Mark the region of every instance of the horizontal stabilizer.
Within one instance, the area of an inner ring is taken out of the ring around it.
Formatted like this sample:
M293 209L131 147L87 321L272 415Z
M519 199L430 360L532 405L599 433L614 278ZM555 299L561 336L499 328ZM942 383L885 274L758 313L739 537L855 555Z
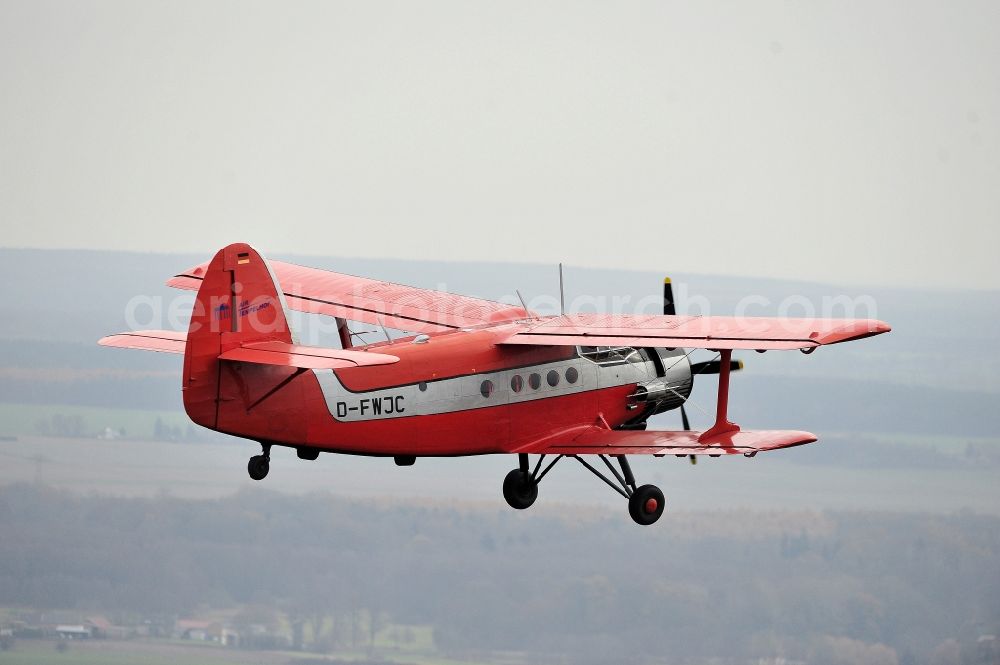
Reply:
M146 330L144 331L135 331L108 336L97 341L101 345L111 347L137 349L180 354L184 353L186 341L186 333L182 332L162 330Z
M675 455L679 456L700 455L716 456L738 454L752 456L759 452L802 445L816 441L816 436L810 432L781 430L739 431L720 434L701 441L702 432L690 431L611 430L594 426L564 442L550 441L540 445L531 444L514 452L522 453L568 455Z
M370 352L298 345L277 341L253 342L224 352L218 357L222 360L307 369L332 369L390 364L399 360L396 356ZM102 338L98 343L104 346L173 353L185 353L186 333L161 330L148 330L123 333Z
M307 346L276 341L267 341L247 344L224 352L219 356L220 360L305 369L335 369L352 367L382 365L398 362L399 358L391 355L351 350Z

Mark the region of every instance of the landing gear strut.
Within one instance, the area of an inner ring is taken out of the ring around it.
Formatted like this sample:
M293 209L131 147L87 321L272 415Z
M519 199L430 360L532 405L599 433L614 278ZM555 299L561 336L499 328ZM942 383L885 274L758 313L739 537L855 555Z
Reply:
M636 523L642 525L651 525L659 519L665 509L665 500L662 491L654 485L648 484L637 487L633 474L627 459L624 455L615 456L621 470L616 469L606 455L598 455L611 473L613 480L578 455L557 455L542 471L542 465L547 455L540 456L533 470L529 470L528 455L521 453L519 457L519 467L508 473L503 484L504 498L511 507L522 510L531 506L537 498L539 482L562 457L570 457L574 459L620 494L627 499L629 514Z
M270 444L262 444L262 454L251 457L248 463L248 473L251 479L258 481L263 480L268 474L269 470Z

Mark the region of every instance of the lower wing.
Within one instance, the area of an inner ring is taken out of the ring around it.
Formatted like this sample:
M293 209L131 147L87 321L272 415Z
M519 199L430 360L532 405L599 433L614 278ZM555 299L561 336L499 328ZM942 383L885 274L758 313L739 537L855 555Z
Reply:
M525 445L514 451L519 453L564 455L568 456L583 455L675 455L679 456L700 455L716 456L738 454L751 457L760 452L802 445L816 441L817 437L810 432L787 430L734 431L705 437L702 431L685 431L612 430L597 426L593 426L574 436Z

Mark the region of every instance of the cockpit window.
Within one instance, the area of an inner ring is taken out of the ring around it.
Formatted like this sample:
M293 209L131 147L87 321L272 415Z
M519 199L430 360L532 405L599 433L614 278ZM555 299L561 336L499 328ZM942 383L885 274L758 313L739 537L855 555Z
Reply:
M643 359L637 350L631 347L608 347L578 347L580 356L597 364L602 366L619 364L623 364L627 362L643 363Z

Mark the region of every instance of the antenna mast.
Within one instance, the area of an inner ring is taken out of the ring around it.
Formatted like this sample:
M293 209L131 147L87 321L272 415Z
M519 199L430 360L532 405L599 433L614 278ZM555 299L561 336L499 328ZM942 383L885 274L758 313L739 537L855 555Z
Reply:
M515 293L516 293L520 301L526 317L530 317L530 313L528 309L525 301L521 293L518 289L515 289Z
M563 269L563 265L560 261L559 266L559 279L560 301L560 314L565 316L565 307L564 286Z

